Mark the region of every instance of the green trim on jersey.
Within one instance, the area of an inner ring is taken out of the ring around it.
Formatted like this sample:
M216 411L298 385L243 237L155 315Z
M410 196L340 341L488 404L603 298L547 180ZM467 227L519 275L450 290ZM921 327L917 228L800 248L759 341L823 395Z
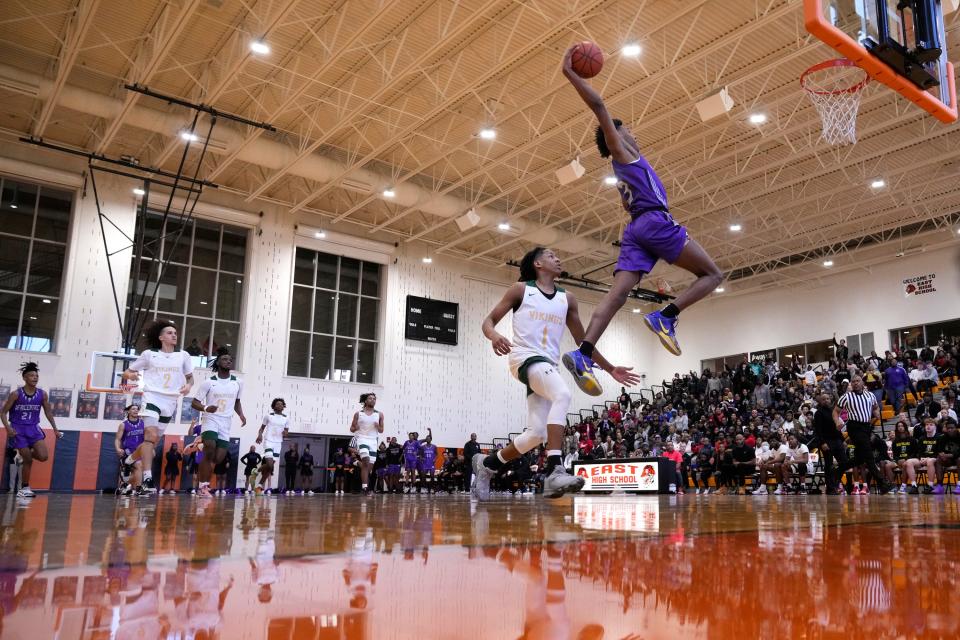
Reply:
M531 365L540 362L547 363L556 367L556 363L545 357L541 356L533 356L526 359L518 369L517 378L526 386L527 392L527 396L532 395L535 393L530 386L528 381L527 370Z
M525 282L526 286L537 288L539 291L539 288L535 280L530 280ZM565 292L565 289L555 284L555 293ZM543 293L542 291L541 289L541 293Z

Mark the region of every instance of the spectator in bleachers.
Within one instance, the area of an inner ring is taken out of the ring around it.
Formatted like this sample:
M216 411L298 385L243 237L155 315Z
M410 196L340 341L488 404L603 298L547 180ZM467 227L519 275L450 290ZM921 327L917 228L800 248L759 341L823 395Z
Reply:
M892 445L893 450L892 459L899 469L901 482L899 490L899 493L903 494L907 493L907 486L906 481L908 474L906 467L908 462L915 457L915 440L908 427L907 422L903 420L899 420L896 425Z
M937 460L936 466L937 486L933 493L944 493L943 483L946 470L950 468L956 470L956 466L960 458L960 434L957 430L957 422L955 418L946 418L941 422L943 431L936 448ZM960 495L960 481L954 488L953 493Z
M946 420L953 420L955 423L958 419L957 413L951 408L948 401L944 401L940 403L940 410L936 416L937 421L941 423Z
M935 387L939 384L939 377L935 368L927 361L922 361L915 370L911 372L911 379L916 371L916 377L914 381L917 391L922 394L932 392Z
M924 493L933 493L932 481L936 477L937 447L941 436L937 432L937 426L934 417L925 417L923 425L923 432L916 440L914 453L915 457L909 460L906 465L907 470L908 494L919 494L917 478L920 472L926 472L927 483L924 488Z
M924 395L923 400L917 406L914 417L917 422L923 422L926 417L936 417L941 408L939 404L935 402L933 394L929 392Z
M731 475L729 485L736 493L742 493L745 486L745 479L753 474L756 469L756 455L753 447L747 444L743 434L736 434L734 441L734 445L730 451L730 455L731 459L729 472Z
M833 343L835 350L835 356L837 360L847 360L849 356L849 349L846 345L846 341L842 339L838 342L836 338L836 332L833 335Z
M662 453L662 457L666 458L674 463L674 469L666 469L668 479L670 480L669 485L669 492L683 496L685 484L681 484L681 479L680 468L683 461L683 457L681 453L676 450L672 442L666 442L666 450Z

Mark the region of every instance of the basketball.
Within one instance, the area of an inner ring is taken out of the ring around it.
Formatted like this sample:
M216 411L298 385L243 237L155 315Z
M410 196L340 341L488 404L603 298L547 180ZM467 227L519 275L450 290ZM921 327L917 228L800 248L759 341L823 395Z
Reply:
M571 62L573 70L582 78L591 78L597 75L601 71L603 64L603 54L599 46L590 41L584 41L577 44L572 55Z

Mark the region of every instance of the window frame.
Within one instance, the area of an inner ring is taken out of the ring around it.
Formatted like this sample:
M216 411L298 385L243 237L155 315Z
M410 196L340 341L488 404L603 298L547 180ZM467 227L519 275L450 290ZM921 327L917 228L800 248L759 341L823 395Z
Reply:
M236 341L230 348L235 360L235 370L243 372L242 363L245 353L243 346L244 329L249 301L248 296L252 256L251 233L253 226L232 220L226 220L216 217L194 214L187 219L168 215L168 225L171 219L185 221L191 223L191 235L181 239L180 251L186 246L188 262L168 259L171 265L188 269L184 284L183 308L178 311L158 311L160 300L159 294L155 299L152 307L148 312L146 322L158 318L168 318L177 323L177 328L181 338L180 348L185 351L189 345L185 341L190 337L186 331L186 325L191 319L210 323L209 340L212 349L217 321L237 325ZM193 257L195 246L197 223L219 226L217 266L213 268L194 264ZM224 275L241 278L243 289L236 321L218 317L217 310L219 295L219 278ZM208 305L212 310L209 318L190 313L190 289L195 269L213 274L215 283ZM242 272L223 269L224 236L229 232L244 236L244 256ZM196 368L206 368L209 355L192 356ZM127 282L139 282L139 274L133 274L132 256ZM150 206L147 215L153 217L162 217L162 211ZM165 254L165 239L158 248L157 254L162 260ZM126 290L124 310L129 309L131 290ZM144 263L157 262L151 258L145 257ZM164 236L162 228L158 235Z
M328 247L318 248L307 242L294 242L290 263L290 276L283 376L290 379L325 383L354 384L377 386L380 381L384 334L385 299L387 272L386 264L378 260L352 255L348 252L332 252ZM318 264L314 261L311 285L296 282L297 250L309 251L316 255L324 255L336 258L335 284L333 289L318 285ZM314 336L331 338L330 349L329 378L311 376ZM332 293L335 297L330 332L314 330L316 314L316 298L319 291ZM352 336L342 336L337 333L341 295L349 295L357 297L357 306ZM293 329L293 316L294 293L297 287L308 290L310 295L309 329ZM339 340L349 340L353 342L353 366L350 372L351 380L334 379L337 349ZM307 359L306 375L290 373L290 349L291 337L295 334L307 337L306 355ZM377 326L374 339L359 337L362 303L364 299L377 301ZM375 346L372 380L362 381L356 379L359 369L359 346L361 342ZM340 278L343 259L358 261L357 292L340 290ZM377 297L363 294L364 270L365 265L377 265L379 272Z
M37 192L33 208L33 220L30 235L26 236L2 231L3 235L13 238L25 239L29 241L29 246L22 290L18 292L4 289L3 292L20 296L20 304L18 324L16 331L18 344L22 342L22 333L26 302L28 297L40 299L53 298L57 303L51 348L47 351L30 350L19 347L15 348L0 347L1 353L37 355L35 354L60 355L59 349L65 329L62 322L70 291L68 284L73 270L71 266L72 253L76 240L75 236L79 203L82 199L81 190L74 184L67 184L25 175L2 172L0 176L0 200L2 200L2 188L8 181L28 184L36 188ZM63 246L63 270L57 295L28 294L29 280L35 241L54 246ZM35 237L39 215L39 200L44 188L70 194L69 217L63 243Z

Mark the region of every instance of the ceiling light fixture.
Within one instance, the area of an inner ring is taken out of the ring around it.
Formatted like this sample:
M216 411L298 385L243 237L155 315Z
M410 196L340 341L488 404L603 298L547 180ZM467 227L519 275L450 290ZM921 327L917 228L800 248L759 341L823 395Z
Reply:
M382 195L387 198L393 198L395 195L395 191L392 189L388 188L388 189L383 190Z
M755 125L764 124L767 120L766 114L760 113L755 113L750 115L748 119L750 123Z
M641 309L637 308L633 308L635 309L632 309L632 313L637 314L641 313Z
M432 262L432 258L428 256L422 258L422 262L425 264L431 264Z
M823 266L828 268L833 266L834 264L835 263L831 260L827 260L823 262Z
M270 47L265 43L261 40L256 40L251 42L250 47L251 51L256 54L265 55L270 54Z
M742 229L742 225L738 224L731 224L728 229L732 232L740 232Z
M613 186L617 184L618 180L615 176L606 176L604 179L604 184L605 184L609 186Z
M496 138L496 131L491 128L484 128L479 131L479 138L486 140L492 140Z
M46 298L43 298L42 301L45 304L51 304L51 300Z
M188 130L182 130L179 135L181 139L187 142L195 142L199 139L197 135L192 132Z
M886 186L885 180L881 179L874 179L870 184L871 188L876 189L880 189Z
M642 51L642 47L638 44L632 43L623 46L621 50L622 55L626 57L635 57L639 56Z
M325 238L325 232L323 231L318 231L314 233L314 237L318 239L322 239Z
M134 194L138 196L142 196L146 193L144 189L137 187L139 188L135 188L132 190Z
M718 293L722 293L726 290L722 287L717 287L714 291Z
M503 222L498 224L498 229L502 231L509 231L511 227L509 223L507 222Z
M12 202L9 204L10 209L18 209L18 205Z

